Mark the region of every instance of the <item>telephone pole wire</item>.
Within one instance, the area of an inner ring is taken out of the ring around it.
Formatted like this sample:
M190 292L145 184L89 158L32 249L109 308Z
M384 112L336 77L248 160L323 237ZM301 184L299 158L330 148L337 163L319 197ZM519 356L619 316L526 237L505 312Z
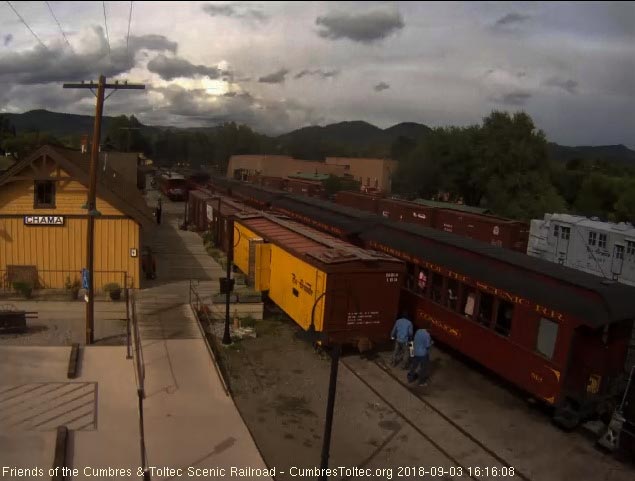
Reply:
M95 117L89 171L89 188L86 206L88 210L87 247L88 293L88 299L86 311L86 336L85 341L87 345L94 344L94 223L95 217L100 215L96 208L96 192L102 119L106 89L121 90L131 89L144 90L146 85L122 83L118 81L113 84L106 83L105 77L101 75L97 84ZM69 83L63 84L63 88L84 89L92 90L95 86L94 82L82 83L76 84Z

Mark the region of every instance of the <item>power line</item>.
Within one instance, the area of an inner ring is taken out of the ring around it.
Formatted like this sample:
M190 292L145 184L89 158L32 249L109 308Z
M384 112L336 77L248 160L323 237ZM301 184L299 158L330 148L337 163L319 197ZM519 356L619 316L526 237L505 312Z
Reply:
M130 34L131 22L133 6L133 1L131 0L130 3L129 21L128 25L128 29L126 45L127 51L127 58L129 55L129 42Z
M67 37L59 21L55 15L52 8L49 3L49 2L45 0L45 2L50 12L57 24L64 39L71 50L74 54L74 50Z
M105 26L105 30L108 44L109 54L110 56L111 52L111 48L110 44L109 37L107 22L107 17L106 12L105 1L102 1L104 17Z
M44 48L48 50L48 49L41 39L38 36L31 28L23 18L17 11L13 6L10 1L7 0L6 2L14 12L20 20L26 27L36 39Z

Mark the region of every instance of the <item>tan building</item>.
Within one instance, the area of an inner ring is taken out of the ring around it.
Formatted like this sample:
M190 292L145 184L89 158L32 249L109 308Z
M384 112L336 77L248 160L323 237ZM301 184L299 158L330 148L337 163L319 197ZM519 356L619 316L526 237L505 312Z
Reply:
M340 177L349 176L360 182L365 190L374 190L386 192L390 192L392 175L396 168L397 162L389 159L328 157L325 161L312 161L296 159L290 156L272 155L235 155L230 158L228 166L227 177L246 180L249 176L258 175L273 177L287 177L303 173L332 174Z
M371 158L328 157L324 160L327 165L331 165L344 166L346 173L350 174L356 180L360 182L362 186L362 190L375 191L390 193L392 185L392 177L397 167L397 161L389 159Z
M0 176L0 288L11 288L14 282L27 282L37 288L63 288L67 281L73 282L79 280L86 261L88 213L84 207L87 199L89 179L89 154L51 146L44 146L15 164ZM95 288L100 289L108 282L115 282L122 286L139 287L140 275L140 260L143 244L143 234L148 235L148 230L153 228L153 217L135 184L124 180L123 176L108 166L100 163L98 171L97 198L96 208L99 213L95 218Z

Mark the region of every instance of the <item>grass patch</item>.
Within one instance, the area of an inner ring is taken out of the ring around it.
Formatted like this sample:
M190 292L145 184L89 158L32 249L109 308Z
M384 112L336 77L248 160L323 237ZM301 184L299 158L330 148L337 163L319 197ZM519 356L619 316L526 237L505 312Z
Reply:
M256 327L256 319L249 315L240 319L240 323L242 327L247 327L252 328Z

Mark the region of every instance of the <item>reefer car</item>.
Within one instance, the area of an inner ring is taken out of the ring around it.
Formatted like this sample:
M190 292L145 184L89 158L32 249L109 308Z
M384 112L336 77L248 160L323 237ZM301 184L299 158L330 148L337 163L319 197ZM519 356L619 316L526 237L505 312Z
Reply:
M207 200L215 196L210 190L198 188L200 189L190 190L188 196L188 210L187 214L188 224L194 226L198 232L207 230L211 220L208 216Z
M316 332L321 332L325 343L336 342L356 345L361 351L387 339L395 319L404 269L403 263L383 253L366 251L296 223L262 213L258 215L239 216L235 221L234 242L234 261L238 268L246 274L257 290L268 292L268 297L306 331L312 326Z
M423 227L388 221L364 232L360 236L366 246L392 255L407 262L407 272L402 304L415 314L414 324L427 327L435 338L477 361L504 378L557 408L556 418L562 425L572 425L593 411L601 401L612 394L616 382L622 374L635 312L635 289L615 283L606 284L596 277L552 263L540 261L512 251L499 249L465 238Z

